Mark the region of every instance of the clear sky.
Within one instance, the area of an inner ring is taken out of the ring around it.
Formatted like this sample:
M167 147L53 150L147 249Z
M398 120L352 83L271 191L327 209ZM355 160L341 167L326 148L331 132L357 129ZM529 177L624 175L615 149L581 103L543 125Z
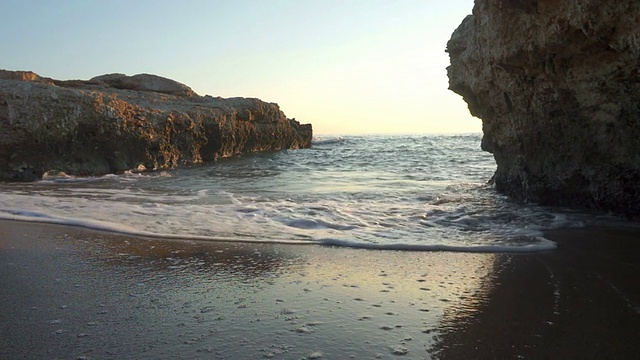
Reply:
M448 90L446 42L465 16L471 13L474 0L107 0L0 0L0 68L10 70L31 70L43 76L61 79L86 79L108 73L150 73L170 78L186 84L201 95L256 97L266 101L278 103L287 116L314 125L315 134L408 133L449 133L481 131L481 121L471 116L464 101L457 95Z

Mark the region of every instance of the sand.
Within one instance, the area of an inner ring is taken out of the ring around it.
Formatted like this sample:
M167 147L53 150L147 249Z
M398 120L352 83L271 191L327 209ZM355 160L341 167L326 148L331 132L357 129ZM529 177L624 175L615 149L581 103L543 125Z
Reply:
M553 232L547 235L559 243L559 250L532 254L492 254L380 251L293 245L214 243L139 238L53 225L0 221L0 359L157 359L161 358L208 359L396 359L442 359L635 358L640 352L640 282L637 275L639 267L640 233L636 230L579 229Z

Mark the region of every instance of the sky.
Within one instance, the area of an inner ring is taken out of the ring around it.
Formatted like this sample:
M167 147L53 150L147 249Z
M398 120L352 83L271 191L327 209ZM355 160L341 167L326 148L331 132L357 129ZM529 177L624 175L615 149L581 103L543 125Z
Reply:
M461 133L480 132L482 122L470 115L466 104L460 96L448 90L446 42L465 16L471 13L474 0L95 0L0 0L0 69L33 71L42 76L58 79L87 79L107 73L154 74L173 79L189 86L200 95L228 97L253 97L278 104L287 116L313 125L315 134L384 134Z

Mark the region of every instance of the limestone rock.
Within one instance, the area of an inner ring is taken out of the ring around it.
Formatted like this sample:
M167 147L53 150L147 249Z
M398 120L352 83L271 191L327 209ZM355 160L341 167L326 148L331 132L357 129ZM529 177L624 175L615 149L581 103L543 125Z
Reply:
M193 96L197 95L192 89L185 85L176 81L155 75L147 74L140 74L132 76L128 76L124 74L107 74L90 79L89 82L100 82L117 89L126 89L138 91L150 91L181 96Z
M466 18L452 36L447 46L451 61L448 71L450 89L463 96L472 114L483 120L483 150L493 153L498 167L494 177L496 189L520 200L616 212L634 216L640 215L640 31L640 2L631 1L577 0L476 0L472 15Z
M0 69L0 79L5 80L13 80L32 81L36 81L41 82L42 80L39 75L33 72L29 71L9 71Z
M250 152L310 147L313 128L286 117L277 104L249 98L224 99L197 95L187 86L171 80L152 75L110 75L85 81L80 80L64 81L43 78L32 72L13 72L1 70L0 75L0 181L32 181L40 179L44 173L50 171L82 176L124 172L133 169L160 169L214 161L219 158Z

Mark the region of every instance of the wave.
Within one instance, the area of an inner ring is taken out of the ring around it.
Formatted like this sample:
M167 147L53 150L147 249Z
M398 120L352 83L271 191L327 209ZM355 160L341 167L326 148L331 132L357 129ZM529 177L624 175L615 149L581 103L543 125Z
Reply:
M523 245L460 245L400 243L373 243L331 238L313 239L285 239L244 236L208 236L181 234L168 234L149 232L118 224L102 221L60 217L32 211L0 209L0 220L7 220L50 224L83 228L87 229L116 234L164 240L182 240L220 242L256 243L292 245L309 245L339 247L357 249L396 251L449 252L488 253L525 253L547 251L555 249L557 244L541 236L533 238L536 242Z
M338 144L343 142L346 140L342 137L314 137L312 140L312 145L317 146Z
M266 240L238 237L207 236L180 234L182 235L155 233L136 229L122 225L102 221L59 217L49 215L30 211L6 210L0 208L0 220L6 220L41 223L76 227L116 234L158 239L175 240L191 240L204 241L227 242L260 243L288 244L297 245L309 245L314 244L307 240L279 239L270 239Z
M556 243L541 236L535 237L536 243L516 246L504 245L475 245L459 246L440 244L416 244L394 243L387 243L383 244L377 243L372 243L354 242L346 240L329 238L320 240L319 243L324 245L375 250L415 251L442 252L460 252L483 253L522 253L539 252L553 250L557 248Z
M293 219L285 222L288 226L296 228L305 229L323 229L346 230L352 230L358 227L355 225L343 225L330 223L322 220L308 219Z

